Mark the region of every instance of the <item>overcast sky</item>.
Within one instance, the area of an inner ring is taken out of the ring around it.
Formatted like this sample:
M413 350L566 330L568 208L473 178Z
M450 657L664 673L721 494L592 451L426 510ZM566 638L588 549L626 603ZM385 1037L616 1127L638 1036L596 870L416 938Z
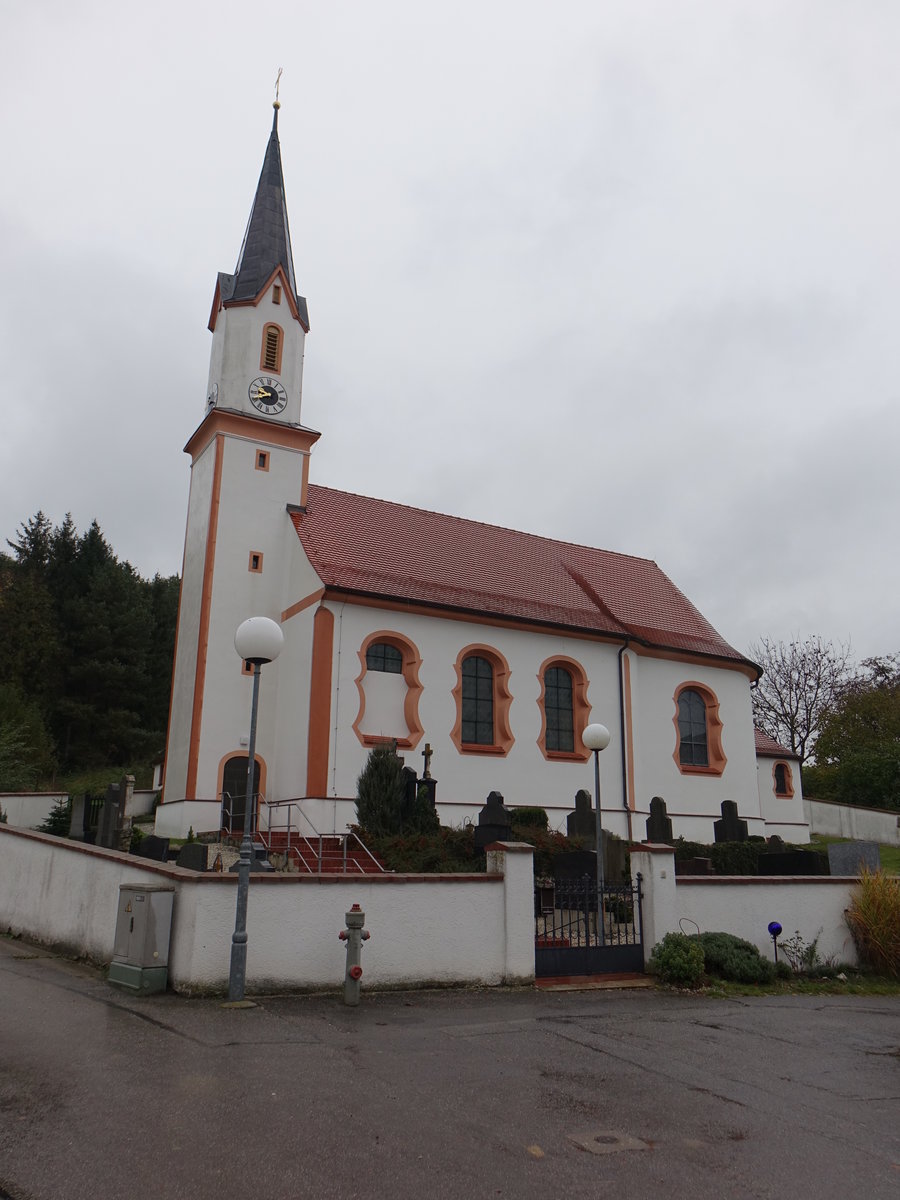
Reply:
M0 5L0 359L5 412L0 453L0 538L41 508L56 522L70 509L80 530L96 517L115 550L145 575L180 572L190 466L181 448L203 417L211 336L206 327L217 270L233 270L266 146L276 70L284 66L279 124L298 284L310 304L302 420L321 432L310 475L318 483L655 559L731 643L814 634L852 643L856 656L897 651L900 340L897 336L900 88L900 8L894 0L655 0L527 0L240 3L37 1Z

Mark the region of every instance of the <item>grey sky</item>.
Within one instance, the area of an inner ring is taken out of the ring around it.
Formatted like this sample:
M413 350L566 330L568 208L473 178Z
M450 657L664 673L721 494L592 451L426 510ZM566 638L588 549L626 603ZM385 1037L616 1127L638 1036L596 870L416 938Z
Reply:
M266 144L276 68L284 65L280 128L297 276L310 308L303 420L324 434L314 452L312 478L332 486L654 558L734 645L798 632L852 641L857 656L897 650L900 347L896 333L900 9L894 4L744 0L580 2L380 3L67 3L4 4L0 21L0 246L0 364L6 400L0 458L0 537L41 507L57 522L69 508L80 529L96 516L115 549L145 574L180 571L189 470L181 448L203 416L210 337L205 328L217 270L233 269Z

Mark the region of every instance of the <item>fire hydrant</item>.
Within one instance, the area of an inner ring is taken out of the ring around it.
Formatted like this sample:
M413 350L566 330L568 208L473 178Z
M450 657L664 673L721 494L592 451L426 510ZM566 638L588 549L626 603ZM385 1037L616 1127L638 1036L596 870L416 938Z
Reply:
M345 915L346 928L340 932L339 938L346 942L347 955L344 988L344 1004L354 1006L360 1003L360 980L362 976L361 955L362 942L369 939L371 933L363 928L365 916L358 904L353 904L350 910Z

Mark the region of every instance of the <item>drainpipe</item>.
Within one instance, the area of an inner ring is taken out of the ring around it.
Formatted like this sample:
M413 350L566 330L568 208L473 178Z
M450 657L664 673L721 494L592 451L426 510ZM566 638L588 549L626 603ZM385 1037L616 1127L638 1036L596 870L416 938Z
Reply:
M623 805L626 812L628 840L630 844L633 839L632 824L632 813L628 801L628 785L626 739L626 721L623 674L623 668L624 654L628 648L630 639L626 639L618 653L618 685L619 689L621 768Z

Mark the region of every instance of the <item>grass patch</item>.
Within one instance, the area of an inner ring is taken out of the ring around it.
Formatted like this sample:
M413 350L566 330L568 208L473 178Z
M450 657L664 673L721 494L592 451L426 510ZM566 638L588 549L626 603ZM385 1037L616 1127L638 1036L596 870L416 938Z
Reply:
M882 869L889 874L900 875L900 846L879 843L879 852ZM811 848L827 850L829 844L847 843L855 839L830 836L811 834Z
M846 982L835 978L795 977L789 980L777 980L769 984L753 985L717 980L712 981L704 991L711 996L724 998L769 995L781 996L798 995L829 995L842 996L853 995L870 996L875 995L900 996L900 981L893 980L860 972L847 972Z

